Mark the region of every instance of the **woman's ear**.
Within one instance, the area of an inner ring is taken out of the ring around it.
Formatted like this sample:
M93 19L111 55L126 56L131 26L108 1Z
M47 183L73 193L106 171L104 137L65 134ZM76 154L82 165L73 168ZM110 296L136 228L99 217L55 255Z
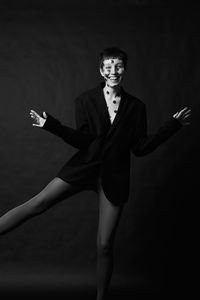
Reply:
M103 78L104 76L104 74L102 69L101 66L99 70L101 75Z

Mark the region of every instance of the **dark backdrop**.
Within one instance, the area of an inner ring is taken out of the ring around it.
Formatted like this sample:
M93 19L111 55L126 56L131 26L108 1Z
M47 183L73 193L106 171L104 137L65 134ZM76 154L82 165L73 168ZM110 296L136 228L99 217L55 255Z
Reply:
M173 288L178 295L191 290L192 268L195 264L195 213L198 196L194 196L198 187L199 155L199 75L199 34L198 21L200 9L196 6L165 6L163 1L88 1L78 5L78 1L28 1L1 1L0 8L0 174L1 183L0 194L0 215L37 194L53 178L64 163L76 150L54 136L37 128L33 127L29 114L30 109L49 112L65 124L74 127L74 100L80 93L97 85L101 79L98 68L98 54L105 47L115 45L123 48L129 54L129 63L124 85L125 89L145 102L147 109L149 132L155 132L162 123L178 110L186 106L191 107L193 111L192 124L182 130L153 153L145 157L133 159L134 170L131 174L131 186L130 197L123 214L116 239L115 267L111 290L129 288L138 295L149 294L170 295ZM74 287L95 289L96 273L96 238L98 211L98 199L93 192L87 191L70 198L0 238L0 288L7 292L15 288L22 290L40 287L45 291L57 288L67 290Z

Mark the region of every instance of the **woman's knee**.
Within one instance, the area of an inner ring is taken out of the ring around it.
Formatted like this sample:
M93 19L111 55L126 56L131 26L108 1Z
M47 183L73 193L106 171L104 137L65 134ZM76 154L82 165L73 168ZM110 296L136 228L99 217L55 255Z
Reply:
M68 183L67 183L62 180L58 178L56 178L51 182L38 194L31 199L27 203L31 208L33 212L33 213L37 214L41 213L58 202L59 202L69 197L77 192L79 192L80 189L77 188Z
M112 240L105 240L101 238L97 238L97 251L98 255L105 255L109 254L112 250L113 246L113 244Z

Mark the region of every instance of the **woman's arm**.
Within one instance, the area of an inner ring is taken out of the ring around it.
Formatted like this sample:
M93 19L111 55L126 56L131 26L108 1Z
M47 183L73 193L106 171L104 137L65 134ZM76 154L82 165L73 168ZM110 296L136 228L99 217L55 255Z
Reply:
M95 135L89 134L85 118L82 112L81 111L80 103L76 101L76 117L77 129L74 129L68 126L62 125L60 121L59 121L49 114L44 112L43 113L41 117L36 111L32 110L31 110L30 114L32 119L33 118L35 122L32 126L36 126L46 130L58 136L64 140L67 143L76 148L80 149L84 149L88 147L95 138L97 138Z
M131 148L133 153L137 156L143 156L148 154L153 151L160 145L168 139L178 131L183 125L189 125L188 118L190 115L190 111L187 107L173 115L173 117L171 118L160 127L158 131L153 135L147 135L147 121L145 105L142 105L138 114L136 124L136 129Z

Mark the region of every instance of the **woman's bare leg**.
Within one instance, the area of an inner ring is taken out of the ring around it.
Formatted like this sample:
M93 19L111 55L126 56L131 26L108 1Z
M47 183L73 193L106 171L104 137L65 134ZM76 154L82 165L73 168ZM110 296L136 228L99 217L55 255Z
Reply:
M123 207L123 205L117 206L111 203L106 197L104 193L101 185L100 184L98 193L99 195L99 220L97 240L97 278L98 282L97 287L97 300L101 300L105 299L106 295L109 285L113 269L113 249L114 239L117 227L119 222Z
M0 235L5 233L18 226L25 221L36 215L40 214L49 208L53 205L63 200L72 195L81 191L81 188L70 184L57 177L56 177L38 194L26 202L10 210L2 216L0 218Z

